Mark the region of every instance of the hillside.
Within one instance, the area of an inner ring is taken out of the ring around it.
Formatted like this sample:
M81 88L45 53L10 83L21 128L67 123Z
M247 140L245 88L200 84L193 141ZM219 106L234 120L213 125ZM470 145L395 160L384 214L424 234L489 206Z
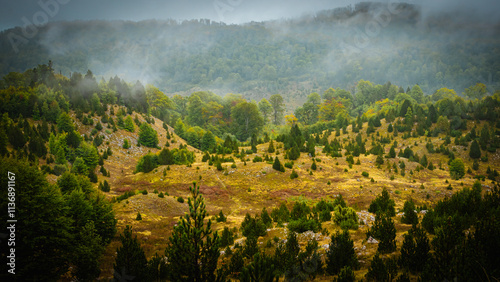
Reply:
M30 67L52 60L56 72L68 76L76 72L84 74L90 69L99 77L111 78L117 75L129 81L139 80L144 84L152 83L167 93L189 94L198 90L209 90L221 95L231 92L244 94L245 98L259 100L269 93L287 95L290 110L301 105L309 93L322 92L333 86L352 90L361 79L380 84L389 82L406 87L419 84L425 93L431 94L440 88L447 87L462 93L464 89L479 82L493 88L498 86L499 52L498 25L484 23L485 19L469 18L466 24L459 22L456 17L448 14L423 14L418 5L400 3L394 6L374 3L361 3L354 6L323 11L311 16L288 20L232 25L205 20L124 22L120 21L58 22L39 27L32 39L20 40L24 31L21 27L3 31L0 35L0 76L13 71L22 72Z
M453 44L459 33L443 28L452 19L426 17L426 26L417 6L397 4L398 12L372 41L381 53L343 53L339 58L329 52L351 33L347 27L362 27L388 5L364 3L351 8L323 12L314 16L282 21L232 26L204 21L177 22L87 22L53 23L46 26L16 54L0 51L2 70L27 69L6 74L0 82L0 182L7 188L0 191L0 221L5 222L9 234L0 233L0 239L11 248L0 248L2 263L0 281L16 280L61 281L129 280L142 281L338 281L492 281L500 279L500 186L500 93L497 83L497 39L490 36L498 31L484 30ZM149 61L156 64L148 73L138 67L151 49ZM491 72L492 82L483 83L474 76ZM152 74L158 77L144 84L137 80ZM73 71L76 64L82 70L66 75L57 70ZM393 50L384 49L386 40L395 43ZM91 61L96 69L87 70L91 56L102 56ZM433 51L438 39L445 52ZM133 75L132 83L116 74ZM59 50L49 54L44 48L49 45ZM394 61L387 60L384 52L390 52ZM424 83L414 82L417 72ZM148 38L159 39L147 46ZM326 63L336 70L325 71ZM104 72L102 66L113 66Z

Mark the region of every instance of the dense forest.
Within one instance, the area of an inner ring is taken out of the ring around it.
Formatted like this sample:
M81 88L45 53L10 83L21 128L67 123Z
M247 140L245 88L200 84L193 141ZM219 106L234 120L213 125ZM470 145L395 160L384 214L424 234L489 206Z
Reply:
M90 68L98 77L103 76L107 79L116 75L131 81L139 79L143 84L152 83L167 93L189 94L199 89L210 90L220 96L230 92L243 94L246 98L259 100L269 93L285 93L290 101L290 109L302 104L309 93L316 92L320 93L333 86L352 91L362 78L380 84L390 81L405 88L417 84L429 95L444 87L452 88L460 94L471 85L483 83L490 87L498 86L500 58L498 28L483 24L482 19L469 18L466 25L448 13L424 14L417 5L399 3L392 5L369 3L361 3L354 6L319 12L315 15L295 19L232 25L206 20L175 21L111 22L99 21L50 23L38 28L33 38L25 39L21 28L6 30L0 34L0 75L5 75L12 71L25 71L27 67L53 60L55 72L70 76L74 72L84 73Z

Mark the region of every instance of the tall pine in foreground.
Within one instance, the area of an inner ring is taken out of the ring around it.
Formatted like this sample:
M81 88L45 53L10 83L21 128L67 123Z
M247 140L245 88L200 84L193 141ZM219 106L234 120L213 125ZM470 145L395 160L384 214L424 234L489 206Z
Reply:
M217 233L213 233L211 229L211 219L204 225L204 220L208 215L203 198L199 191L199 187L194 183L190 190L192 196L188 198L189 212L182 217L174 229L165 252L169 263L169 278L173 281L216 281L216 275L217 261L220 255L219 248L219 238Z
M147 277L147 267L148 263L144 251L137 240L137 236L132 237L132 229L128 224L124 231L120 236L122 246L117 249L117 256L113 266L114 270L114 278L119 281L129 281L133 280L138 281L144 281Z

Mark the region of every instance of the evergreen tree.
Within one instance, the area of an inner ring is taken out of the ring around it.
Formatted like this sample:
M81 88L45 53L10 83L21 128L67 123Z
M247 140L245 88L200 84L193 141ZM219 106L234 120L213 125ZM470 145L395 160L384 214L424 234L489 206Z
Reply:
M430 247L429 240L424 229L416 226L413 226L404 237L403 244L401 248L401 255L399 259L398 264L402 267L414 273L422 271L430 255L429 253Z
M7 149L7 145L8 137L5 131L1 125L0 128L0 156L4 156L8 151Z
M413 201L411 200L407 201L405 201L403 211L404 211L404 215L402 216L401 221L402 223L415 225L418 224L418 217L415 211L415 205Z
M123 122L123 128L128 131L131 132L135 132L135 126L132 118L130 115L126 117ZM119 120L120 122L120 119Z
M146 147L155 148L158 146L158 135L156 131L149 124L145 123L144 123L140 126L139 137L138 142Z
M8 219L8 191L7 186L10 181L15 181L15 198L16 204L15 217L16 221L15 226L15 276L7 272L7 265L1 268L5 271L0 274L0 281L53 281L68 271L68 261L73 249L72 244L73 236L72 219L66 216L68 210L64 198L56 185L51 185L47 182L46 177L38 168L26 162L10 158L0 158L0 182L4 184L5 189L0 190L0 195L4 200L0 201L0 207L6 212L0 213L0 220L5 223L3 232L8 233L6 228L11 223L5 224ZM1 253L4 263L9 254L6 247L2 248ZM7 239L2 237L2 244L7 245Z
M192 196L188 198L189 212L181 218L169 239L169 244L165 251L165 255L169 258L169 278L174 281L212 281L216 279L215 272L219 255L219 238L217 232L212 235L211 220L204 224L204 220L208 215L205 206L204 200L195 182L190 189Z
M346 266L351 267L351 269L355 269L358 267L358 263L353 244L353 242L350 238L349 231L345 229L341 234L337 231L331 238L329 248L326 253L326 271L331 275L336 275L340 272L342 268Z
M381 195L378 195L375 200L373 200L369 207L369 212L378 214L381 213L388 213L389 216L395 216L395 210L394 206L395 206L394 200L390 199L390 197L388 192L384 187Z
M481 158L481 150L479 145L477 141L475 140L474 139L471 143L471 144L469 152L469 156L473 159L477 159Z
M268 151L267 149L268 153L273 153L275 152L274 143L273 145L273 140L271 140L269 144Z
M370 236L379 240L378 252L384 253L388 253L392 252L396 250L396 229L391 217L387 214L381 212L376 214L374 223L367 233L367 238Z
M117 256L113 265L115 279L120 280L127 279L141 281L145 281L147 276L147 260L144 252L136 236L132 237L132 229L128 224L124 231L120 236L122 246L117 249Z
M313 162L311 166L311 170L314 170L314 172L317 168L317 166L315 161L313 158Z
M284 172L285 170L284 166L280 163L279 159L276 155L276 157L273 164L273 169L277 170L278 171Z

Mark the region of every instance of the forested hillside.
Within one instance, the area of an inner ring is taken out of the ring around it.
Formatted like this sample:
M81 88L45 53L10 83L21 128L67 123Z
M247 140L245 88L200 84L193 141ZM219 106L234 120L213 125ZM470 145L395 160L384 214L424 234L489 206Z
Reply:
M1 181L7 184L15 174L16 229L16 279L69 280L121 279L126 276L138 281L219 280L261 281L282 278L286 280L400 280L421 279L426 281L495 279L499 276L498 251L500 193L498 188L500 135L500 93L489 94L485 85L480 83L469 86L461 97L453 89L443 88L427 96L418 85L406 88L388 83L378 85L361 79L352 92L339 88L329 88L320 94L313 91L293 114L285 112L286 100L278 93L256 102L231 93L222 98L209 91L196 91L185 97L177 95L170 98L154 86L127 82L117 77L98 82L91 71L68 77L55 73L50 61L21 73L11 72L0 81L0 127ZM0 205L6 211L13 192L3 189ZM11 265L3 263L1 277L9 278ZM12 251L2 248L2 257L12 256ZM7 222L7 213L1 213L2 222Z
M448 13L423 14L419 6L407 4L390 5L369 3L362 3L355 6L320 12L313 16L295 19L233 25L205 20L124 22L120 21L58 22L39 27L33 38L24 38L22 28L6 30L0 34L0 75L5 75L12 71L25 71L28 67L52 60L54 70L68 76L73 72L86 73L90 68L96 76L113 77L117 75L130 81L140 80L144 85L150 82L166 93L189 94L197 90L210 90L216 94L241 93L245 98L259 100L269 93L287 96L289 110L303 103L310 92L321 93L333 86L353 91L359 81L363 79L380 85L389 81L404 88L418 84L427 95L443 87L454 89L460 95L466 88L481 82L494 89L500 80L500 58L498 29L493 25L483 25L482 19L470 18L465 25Z

